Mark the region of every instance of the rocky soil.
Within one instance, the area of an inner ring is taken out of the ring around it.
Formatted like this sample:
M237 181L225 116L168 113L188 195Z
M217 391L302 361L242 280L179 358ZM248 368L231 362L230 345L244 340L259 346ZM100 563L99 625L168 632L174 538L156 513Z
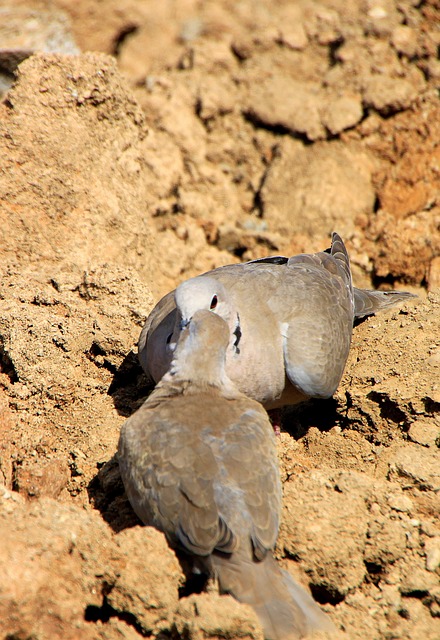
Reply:
M339 628L336 637L352 640L439 640L440 631L440 7L435 0L174 1L131 0L1 0L0 9L0 267L0 635L11 640L165 638L192 640L226 638L263 639L253 611L229 597L196 591L160 532L140 526L125 497L114 457L121 423L140 405L150 389L137 361L136 342L143 323L157 299L184 279L220 265L272 254L290 255L324 249L334 229L347 241L356 285L408 289L420 295L415 302L361 322L354 330L352 351L338 393L329 401L315 401L285 412L278 450L285 492L283 520L277 548L278 561L312 592Z

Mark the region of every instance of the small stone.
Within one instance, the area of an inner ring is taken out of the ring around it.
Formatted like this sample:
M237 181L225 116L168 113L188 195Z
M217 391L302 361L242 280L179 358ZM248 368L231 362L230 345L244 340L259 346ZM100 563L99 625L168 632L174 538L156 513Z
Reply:
M47 460L33 459L35 460L25 462L23 465L16 468L14 474L14 483L19 493L24 495L29 498L35 498L46 497L57 498L61 492L67 485L70 475L69 467L65 461L60 459L53 459Z
M354 126L362 119L363 113L362 102L360 96L352 96L346 95L340 97L328 105L322 116L322 122L327 129L334 135L344 130Z
M260 624L254 611L247 605L238 602L228 595L194 594L186 598L181 599L175 612L174 623L180 637L207 639L219 637L219 628L223 637L236 638L240 637L244 640L263 640L263 635Z
M408 570L405 576L403 576L399 591L404 595L410 595L416 593L427 593L432 589L438 586L438 577L431 572L421 567L417 567L411 566Z
M429 521L423 521L421 525L421 532L427 536L430 537L440 536L440 529L438 525L428 520Z
M428 291L432 291L435 289L440 288L440 255L431 260L428 277Z
M435 536L437 537L428 538L425 542L426 565L426 569L431 572L435 572L440 564L440 536Z
M412 425L409 430L408 434L410 439L414 442L421 445L433 447L436 445L436 441L440 434L440 429L434 424L430 422L422 420L419 420Z
M73 458L75 459L79 458L85 460L86 458L86 454L85 456L84 452L77 448L75 449L73 449L71 453Z
M393 607L397 610L401 603L401 595L396 585L392 584L387 584L382 581L379 585L381 592L383 601L388 605Z
M427 359L428 364L434 367L436 367L440 366L440 349L436 349L431 356ZM435 402L439 402L440 400L440 394L437 393L437 399L432 398Z
M274 72L271 76L252 86L249 98L249 105L246 110L251 118L257 122L270 126L280 126L295 134L305 136L310 140L315 140L325 138L325 131L322 125L319 111L323 98L319 84L311 82L291 81L287 82L282 74Z
M373 6L368 12L368 16L373 19L379 20L387 17L388 16L387 12L383 7L379 6Z
M395 27L391 35L391 40L392 44L397 51L409 57L413 57L415 55L417 48L417 36L415 30L410 27L404 25L400 25Z
M425 69L430 79L439 79L440 77L440 60L434 59L429 59L426 64L426 65Z
M293 50L302 50L306 48L308 43L307 35L303 26L301 23L296 23L281 29L280 35L279 39L280 43Z
M365 86L363 94L365 107L372 107L383 115L386 115L407 109L417 97L417 90L407 79L398 79L382 75L374 75L368 80Z
M384 518L380 516L369 522L368 538L364 553L364 557L365 561L376 565L383 566L395 562L405 555L407 547L407 537L399 521Z
M440 489L440 468L438 462L438 452L431 449L424 448L417 444L408 442L404 447L400 447L394 452L393 457L389 463L389 479L392 480L404 479L405 483L411 483L421 490L431 490L436 491Z
M400 512L406 513L411 512L413 508L413 504L410 498L403 494L393 494L387 497L389 506L394 510Z

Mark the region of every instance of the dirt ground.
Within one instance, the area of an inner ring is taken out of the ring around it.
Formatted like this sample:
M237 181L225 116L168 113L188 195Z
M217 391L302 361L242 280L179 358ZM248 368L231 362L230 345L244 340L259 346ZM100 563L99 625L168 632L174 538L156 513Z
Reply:
M420 295L416 301L364 321L356 327L346 373L334 398L286 410L278 448L284 488L283 520L277 547L277 559L314 594L346 640L439 640L440 632L440 6L436 0L259 0L164 1L140 0L0 0L0 12L0 241L0 636L12 640L78 639L263 639L254 613L229 597L199 592L185 581L180 564L158 531L140 526L125 497L114 457L121 423L143 402L150 389L137 361L136 344L142 325L156 300L182 280L222 264L274 254L290 255L327 248L331 230L337 230L347 242L356 286L408 289ZM11 60L25 50L40 51L20 64L14 80Z

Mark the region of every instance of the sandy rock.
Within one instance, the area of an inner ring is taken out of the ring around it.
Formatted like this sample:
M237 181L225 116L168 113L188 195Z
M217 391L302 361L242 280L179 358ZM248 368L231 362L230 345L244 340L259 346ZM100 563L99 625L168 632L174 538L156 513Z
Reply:
M380 154L386 160L385 165L377 176L379 210L371 226L375 240L371 252L377 274L381 277L386 277L392 274L405 274L406 279L415 283L431 279L430 289L435 290L435 260L440 254L440 247L437 231L440 215L436 202L439 180L437 168L440 150L438 144L440 124L438 116L439 106L437 101L425 100L416 110L427 124L426 128L422 131L416 127L410 111L397 114L395 123L399 128L399 134L394 127L393 134L386 123L381 123L377 132L371 135L380 138ZM430 266L433 262L433 276L429 276Z
M412 566L407 566L406 571L404 572L402 581L400 585L400 592L404 595L410 595L416 593L429 593L430 590L438 587L438 575L432 573L434 572L425 569L422 565L420 561L416 563L412 563Z
M24 497L16 492L9 489L1 483L0 486L0 504L2 513L6 514L10 514L17 510L19 505L23 505L25 501Z
M246 110L252 119L267 126L274 127L281 127L295 134L300 134L311 140L317 140L325 137L325 131L321 123L320 106L322 99L318 85L310 83L305 83L290 81L286 83L286 79L281 76L272 75L250 89L249 106Z
M200 118L205 122L217 117L233 112L236 101L236 93L230 83L225 81L207 77L200 85L198 100L199 102L198 110Z
M388 504L391 509L400 513L409 513L413 512L414 508L414 504L410 497L406 495L401 491L389 493L386 498Z
M420 420L412 424L408 432L409 438L414 442L421 445L435 447L440 436L440 425L436 425L433 420L432 422Z
M434 537L426 539L425 543L426 563L426 568L428 571L435 572L440 565L440 536L434 536Z
M66 487L70 476L70 471L67 462L63 459L54 459L56 458L43 461L35 460L36 461L26 460L23 465L17 466L14 473L13 480L15 490L30 498L46 497L57 498Z
M414 56L417 50L417 33L415 29L405 25L400 25L395 27L391 35L391 42L398 52L410 57Z
M397 79L381 76L374 76L367 82L363 93L364 103L366 107L372 107L384 115L402 110L407 109L415 99L417 95L416 89L409 81L402 79Z
M94 255L95 263L122 260L127 267L139 260L138 252L154 245L154 231L145 210L145 201L152 205L172 189L173 183L160 182L161 153L167 154L168 172L171 167L169 145L157 144L154 135L148 136L142 113L117 73L113 59L102 55L89 54L75 57L35 56L21 64L17 83L9 94L10 106L7 117L0 122L1 132L10 132L1 138L2 152L8 159L6 170L0 177L4 194L7 190L4 183L15 161L24 169L14 174L16 185L7 207L3 207L2 232L12 259L17 259L24 251L37 258L51 256L51 261L89 268L89 255ZM27 208L28 227L11 227L14 208ZM150 267L144 272L151 283L160 272ZM96 178L90 181L90 166L94 166ZM57 226L62 218L64 233L60 234ZM64 173L63 180L55 179L61 168ZM147 164L147 158L154 155L157 160ZM28 128L30 118L35 119L29 133ZM29 171L36 178L29 181ZM97 155L93 149L99 147L100 151Z
M390 478L397 479L414 485L422 490L429 490L438 491L440 488L440 479L439 456L438 451L429 450L422 448L416 444L412 444L404 447L400 447L390 456L389 463L390 468L389 473Z
M50 396L55 397L59 388L66 393L74 380L78 357L92 363L89 379L81 381L84 386L92 385L93 373L96 366L110 369L119 365L127 351L136 342L137 334L133 321L140 327L152 305L152 299L148 288L140 284L130 272L104 265L83 273L69 274L70 283L65 281L65 272L55 272L51 279L42 274L33 276L34 291L27 295L23 291L32 276L24 277L14 272L4 279L2 291L5 300L0 319L3 352L10 363L10 379L25 385L30 394L41 391L43 380Z
M174 625L179 638L187 638L191 640L202 640L228 638L239 638L245 640L263 640L263 635L259 622L255 613L248 605L240 604L230 596L220 596L212 594L201 594L183 598L180 602L175 614Z
M348 95L344 95L330 102L322 114L321 118L322 122L332 135L338 134L345 130L354 126L359 123L362 118L363 114L362 102L360 96Z
M123 394L118 394L115 383L115 403L107 392L117 370L123 366L127 353L134 350L141 326L152 305L149 289L138 282L132 272L106 265L83 273L52 270L52 277L33 272L28 274L13 271L3 278L0 295L4 298L0 313L0 342L3 361L9 362L3 385L7 388L11 403L18 410L17 423L2 422L3 429L7 428L0 452L1 463L6 482L11 482L12 462L14 466L14 487L28 495L56 497L64 488L75 494L85 487L96 472L96 455L115 450L120 422L115 406L123 407ZM64 434L63 447L53 436L59 429ZM88 435L79 447L80 433Z
M170 612L178 606L178 588L183 582L183 575L175 555L170 549L163 534L150 527L137 526L119 533L116 538L117 545L123 550L126 560L125 565L118 574L115 584L107 597L108 604L120 613L128 612L135 617L138 625L146 634L159 631L168 627L168 619Z
M343 235L349 234L353 228L356 216L371 211L374 203L374 193L371 182L371 164L366 154L335 143L310 147L305 147L296 141L285 140L280 146L279 154L270 166L261 194L264 219L272 230L276 228L287 234L303 233L308 234L321 233L325 230L329 233L336 228Z
M303 24L297 22L283 27L281 26L279 39L281 43L290 48L294 50L304 50L308 43L308 39L306 31Z
M26 0L3 0L0 12L1 17L0 28L0 96L4 95L11 87L14 79L14 73L18 65L31 54L37 52L55 52L75 55L80 53L72 35L70 21L67 14L53 5L47 6L37 2L33 3Z
M119 0L107 0L104 8L98 0L73 2L69 0L56 0L56 4L67 12L72 18L72 29L76 40L81 49L85 51L99 51L110 54L114 53L120 38L134 29L141 23L144 12L140 10L138 0L125 0L122 12Z
M87 512L72 505L62 505L53 500L45 498L25 504L18 495L3 488L0 492L0 528L2 540L1 563L6 569L6 579L1 585L0 632L13 635L26 634L33 637L74 638L80 633L83 638L96 638L93 621L99 619L102 606L110 618L129 616L141 628L149 631L169 627L170 617L178 602L178 588L182 581L182 572L174 554L169 548L163 535L155 530L139 526L122 532L115 537L97 512ZM122 627L123 637L134 637Z
M314 472L290 478L284 487L284 508L279 545L292 556L299 559L311 582L314 586L325 590L333 596L343 595L363 582L365 572L363 557L368 525L368 511L363 497L356 491L350 495L337 491L331 479L321 472ZM353 472L348 472L355 480L357 475Z
M14 426L14 422L6 394L2 390L0 393L0 484L10 488L12 484L12 460L11 456L13 447L12 445Z
M391 519L379 515L370 520L368 532L368 541L366 546L364 558L366 562L382 567L394 562L403 556L406 551L407 542L406 533L400 521Z
M337 428L324 433L317 428L312 426L304 437L304 442L311 456L319 456L323 450L327 451L332 458L336 458L341 455L343 456L345 461L344 468L356 471L363 471L368 469L371 463L376 457L374 448L363 438L353 431L343 431ZM339 479L340 484L343 479Z
M87 514L82 510L72 506L59 504L48 499L33 502L31 506L16 502L13 511L4 511L4 495L0 504L1 564L4 569L4 578L0 587L1 594L0 631L5 636L27 637L76 638L78 634L87 639L95 637L93 629L83 618L87 607L100 606L102 581L97 575L102 573L102 563L116 560L105 552L110 540L108 528L96 514Z
M430 262L439 250L436 235L432 236L434 240L431 247L427 239L437 226L440 219L440 211L434 210L429 212L423 211L413 219L409 217L403 220L396 221L394 217L385 211L381 211L377 217L378 228L383 229L383 234L379 243L373 253L376 253L379 249L387 253L387 259L373 257L379 278L385 278L396 274L405 275L412 283L419 283L424 279L428 278ZM410 254L415 255L414 259L409 258Z
M194 103L195 99L187 87L181 85L176 82L169 87L153 86L148 97L144 100L143 105L148 119L150 120L154 117L160 124L162 129L166 131L173 142L167 144L176 144L183 154L195 162L199 163L204 160L206 153L206 141L207 133L202 123L195 113ZM202 100L208 90L205 84L205 89L200 87L198 99ZM167 179L167 173L170 167L168 163L164 164L163 178ZM183 166L179 166L179 172L183 172ZM180 176L176 176L179 183Z
M429 270L428 281L429 291L433 291L440 288L440 256L433 258L430 264Z
M368 320L354 330L352 348L346 368L346 374L337 393L345 405L345 394L349 393L348 419L357 423L361 414L368 417L369 426L361 429L372 443L389 445L405 426L409 429L414 420L414 414L421 417L426 413L432 418L436 415L435 402L428 399L436 393L437 377L435 373L439 363L429 361L432 343L431 336L438 332L439 319L438 310L438 297L432 294L427 301L415 302L403 309ZM388 473L387 449L377 451L377 461L383 462L384 474ZM425 449L421 447L417 449L423 457ZM417 344L417 353L413 351Z

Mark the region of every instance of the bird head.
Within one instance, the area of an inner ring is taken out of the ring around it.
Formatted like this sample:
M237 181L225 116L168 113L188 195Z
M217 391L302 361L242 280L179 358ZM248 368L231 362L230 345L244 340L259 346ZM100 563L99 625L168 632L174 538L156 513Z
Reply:
M208 310L213 312L225 320L229 325L232 312L230 301L226 290L222 283L214 278L201 276L190 279L178 286L175 292L175 302L180 315L182 328L187 325L197 310Z

